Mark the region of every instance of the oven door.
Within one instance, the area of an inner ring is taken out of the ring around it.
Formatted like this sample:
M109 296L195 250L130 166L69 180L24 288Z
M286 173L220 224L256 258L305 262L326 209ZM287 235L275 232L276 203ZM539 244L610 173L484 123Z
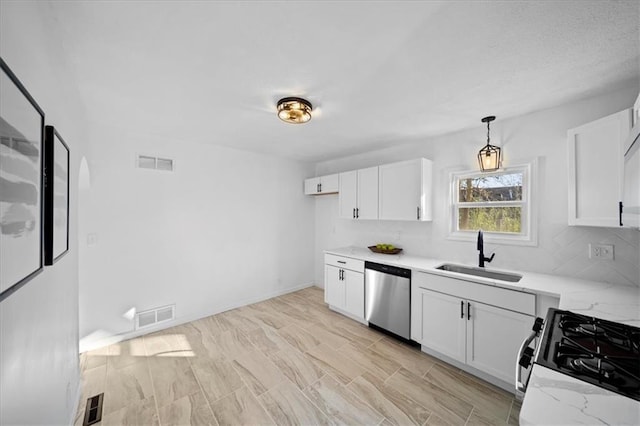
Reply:
M535 348L530 346L540 334L544 324L544 320L538 317L534 322L531 333L523 342L520 347L516 361L515 382L515 396L517 400L522 401L526 390L526 385L535 352Z

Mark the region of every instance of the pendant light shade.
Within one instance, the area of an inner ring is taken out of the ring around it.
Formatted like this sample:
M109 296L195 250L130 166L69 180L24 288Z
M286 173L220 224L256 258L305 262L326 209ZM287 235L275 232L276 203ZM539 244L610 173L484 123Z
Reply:
M487 123L487 144L478 152L478 159L481 171L493 171L498 170L501 166L501 148L490 144L490 127L489 129L490 122L495 120L496 116L483 117L481 121Z
M285 122L295 124L307 123L311 118L312 106L310 102L302 98L294 97L287 97L279 100L277 104L278 113L278 117Z

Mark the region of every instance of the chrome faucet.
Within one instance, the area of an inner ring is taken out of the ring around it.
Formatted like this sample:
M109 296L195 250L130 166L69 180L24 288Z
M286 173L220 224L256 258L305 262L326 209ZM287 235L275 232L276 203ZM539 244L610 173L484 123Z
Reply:
M477 249L479 252L479 267L483 268L485 265L484 266L485 260L488 264L489 263L494 259L495 253L494 253L489 257L485 257L484 255L483 238L483 234L482 230L479 230L478 234L477 243Z

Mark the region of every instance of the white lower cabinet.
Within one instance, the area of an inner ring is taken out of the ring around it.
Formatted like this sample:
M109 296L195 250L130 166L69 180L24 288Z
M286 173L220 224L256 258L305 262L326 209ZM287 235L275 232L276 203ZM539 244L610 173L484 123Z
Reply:
M467 330L466 363L471 366L509 383L514 383L514 370L520 344L531 331L534 318L530 316L477 302L468 302L467 308L470 313L470 318L467 322Z
M414 274L414 290L412 302L412 338L425 347L509 383L513 383L516 359L520 344L529 333L534 320L535 308L535 295L509 290L419 272ZM524 312L519 312L501 307L521 308Z
M422 314L421 319L421 329L422 331L419 342L428 342L429 347L445 355L462 362L465 362L466 350L466 325L465 321L461 320L461 307L464 302L460 298L420 288L419 290Z
M344 307L345 301L345 293L341 278L342 270L334 266L325 265L325 302L330 305L338 307Z
M359 319L364 319L364 305L365 301L364 286L364 262L348 258L342 258L338 256L325 255L325 302L331 306L347 313Z

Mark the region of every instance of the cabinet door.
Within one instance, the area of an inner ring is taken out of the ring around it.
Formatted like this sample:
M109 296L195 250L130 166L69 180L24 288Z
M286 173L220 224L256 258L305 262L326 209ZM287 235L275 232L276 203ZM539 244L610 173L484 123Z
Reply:
M467 364L509 383L514 383L518 349L522 342L530 333L534 318L523 314L472 301L470 305L470 318L467 322Z
M618 204L621 199L623 159L622 147L630 129L631 117L631 110L625 110L568 131L568 186L569 190L568 221L569 225L586 226L619 227L619 215Z
M310 178L305 180L304 183L304 192L306 195L310 195L317 194L318 192L318 186L320 182L320 178L318 177L314 177L316 178Z
M629 138L635 141L632 145L628 147L625 153L624 164L623 193L622 203L624 207L622 221L624 227L640 227L640 137L638 134L640 126L635 129L634 135Z
M358 211L357 216L360 219L378 219L378 166L357 171L357 206Z
M364 318L364 305L365 301L364 280L364 274L348 270L344 270L344 274L345 278L344 282L345 290L345 299L344 310L353 315L359 318Z
M418 209L420 205L421 181L421 165L419 160L407 161L379 166L379 218L383 220L418 220Z
M339 174L331 174L333 175L328 175L320 177L321 189L321 193L335 193L339 191Z
M422 333L421 344L461 362L465 362L466 330L465 307L464 303L460 298L420 288L422 319Z
M325 265L325 302L330 305L343 309L345 304L345 292L344 281L340 279L341 269L330 265Z
M350 171L348 172L339 173L339 217L350 219L355 218L354 212L357 205L357 183L358 171Z

